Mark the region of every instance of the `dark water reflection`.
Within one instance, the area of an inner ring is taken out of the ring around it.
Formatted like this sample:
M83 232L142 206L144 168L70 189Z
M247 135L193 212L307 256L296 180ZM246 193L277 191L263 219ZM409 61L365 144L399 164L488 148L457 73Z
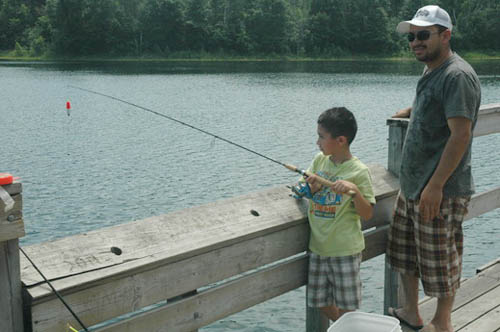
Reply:
M417 61L409 59L410 60L364 60L342 61L196 61L74 61L48 62L44 61L36 62L0 62L0 66L19 67L29 67L37 70L62 71L90 71L104 74L127 75L150 74L202 74L225 73L281 73L285 72L306 73L379 73L399 75L418 75L422 72L423 64ZM500 75L500 60L473 60L471 63L479 75Z

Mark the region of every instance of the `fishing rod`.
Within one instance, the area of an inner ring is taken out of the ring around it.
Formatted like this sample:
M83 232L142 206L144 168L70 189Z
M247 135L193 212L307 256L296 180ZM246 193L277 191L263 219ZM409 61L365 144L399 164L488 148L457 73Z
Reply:
M298 173L307 178L313 175L313 174L305 170L299 168L293 165L287 164L262 154L256 151L205 130L175 118L142 106L110 95L84 88L72 85L68 85L68 87L76 89L104 97L129 105L143 110L150 113L154 114L172 121L200 132L242 149L268 160L279 165L283 166L289 170ZM335 183L326 179L316 175L316 178L319 183L325 186L330 187ZM350 190L346 193L351 196L355 195L354 191Z
M40 270L35 264L21 247L19 247L19 249L28 260L35 269L42 277L46 283L47 283L54 293L68 310L84 330L84 331L89 332L87 328L76 314L66 302L57 290L55 289L51 283Z

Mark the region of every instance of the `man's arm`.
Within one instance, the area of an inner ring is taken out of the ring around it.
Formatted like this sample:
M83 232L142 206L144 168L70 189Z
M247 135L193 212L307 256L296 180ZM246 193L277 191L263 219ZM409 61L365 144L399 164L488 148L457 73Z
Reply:
M439 210L443 195L443 188L445 184L462 159L465 152L472 137L472 120L462 117L454 117L447 120L448 125L451 133L437 167L421 194L420 199L420 213L424 221L431 221L439 214Z
M392 116L392 118L409 118L411 113L412 107L408 107L408 108L403 109L399 111Z

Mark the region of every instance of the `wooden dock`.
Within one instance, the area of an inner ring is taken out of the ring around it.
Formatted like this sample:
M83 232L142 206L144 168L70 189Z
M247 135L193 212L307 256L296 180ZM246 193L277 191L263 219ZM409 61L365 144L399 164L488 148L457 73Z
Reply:
M452 323L455 332L496 332L500 331L500 257L497 260L478 269L477 274L473 277L463 281L461 287L457 292L452 315ZM425 323L429 322L434 314L437 302L435 298L424 298L420 303L420 311ZM403 332L412 332L412 330L403 326Z
M25 247L26 251L87 326L92 326L92 332L191 332L218 320L306 284L308 256L306 252L308 240L307 203L289 197L290 191L283 185L247 195L112 227ZM11 211L4 212L0 201L0 309L11 308L0 312L0 332L66 332L68 323L79 328L77 323L26 259L19 257L18 238L24 235L22 212L22 187L19 182L4 187L17 203ZM500 266L497 262L464 283L458 294L453 318L456 331L500 332L500 296L499 292ZM363 223L366 244L363 261L385 253L388 226L399 183L394 171L399 163L398 155L405 128L404 121L391 120L389 124L389 170L380 165L370 165L377 202L373 218ZM500 187L473 195L466 220L500 207ZM500 131L500 103L482 107L475 137ZM398 306L397 278L389 271L385 276L385 306ZM309 332L325 332L327 326L318 311L307 309L305 330ZM425 319L429 320L435 304L431 299L421 303Z

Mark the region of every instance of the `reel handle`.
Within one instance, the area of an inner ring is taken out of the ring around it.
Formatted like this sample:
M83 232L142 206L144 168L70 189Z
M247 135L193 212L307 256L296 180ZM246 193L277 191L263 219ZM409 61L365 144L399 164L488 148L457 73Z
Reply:
M312 175L312 174L304 170L302 170L293 165L288 164L284 164L284 166L288 169L292 171L300 174L306 177L308 177ZM330 187L335 183L331 181L319 176L316 176L318 182L323 185L326 186ZM346 194L352 197L354 197L356 193L353 190L349 190Z

